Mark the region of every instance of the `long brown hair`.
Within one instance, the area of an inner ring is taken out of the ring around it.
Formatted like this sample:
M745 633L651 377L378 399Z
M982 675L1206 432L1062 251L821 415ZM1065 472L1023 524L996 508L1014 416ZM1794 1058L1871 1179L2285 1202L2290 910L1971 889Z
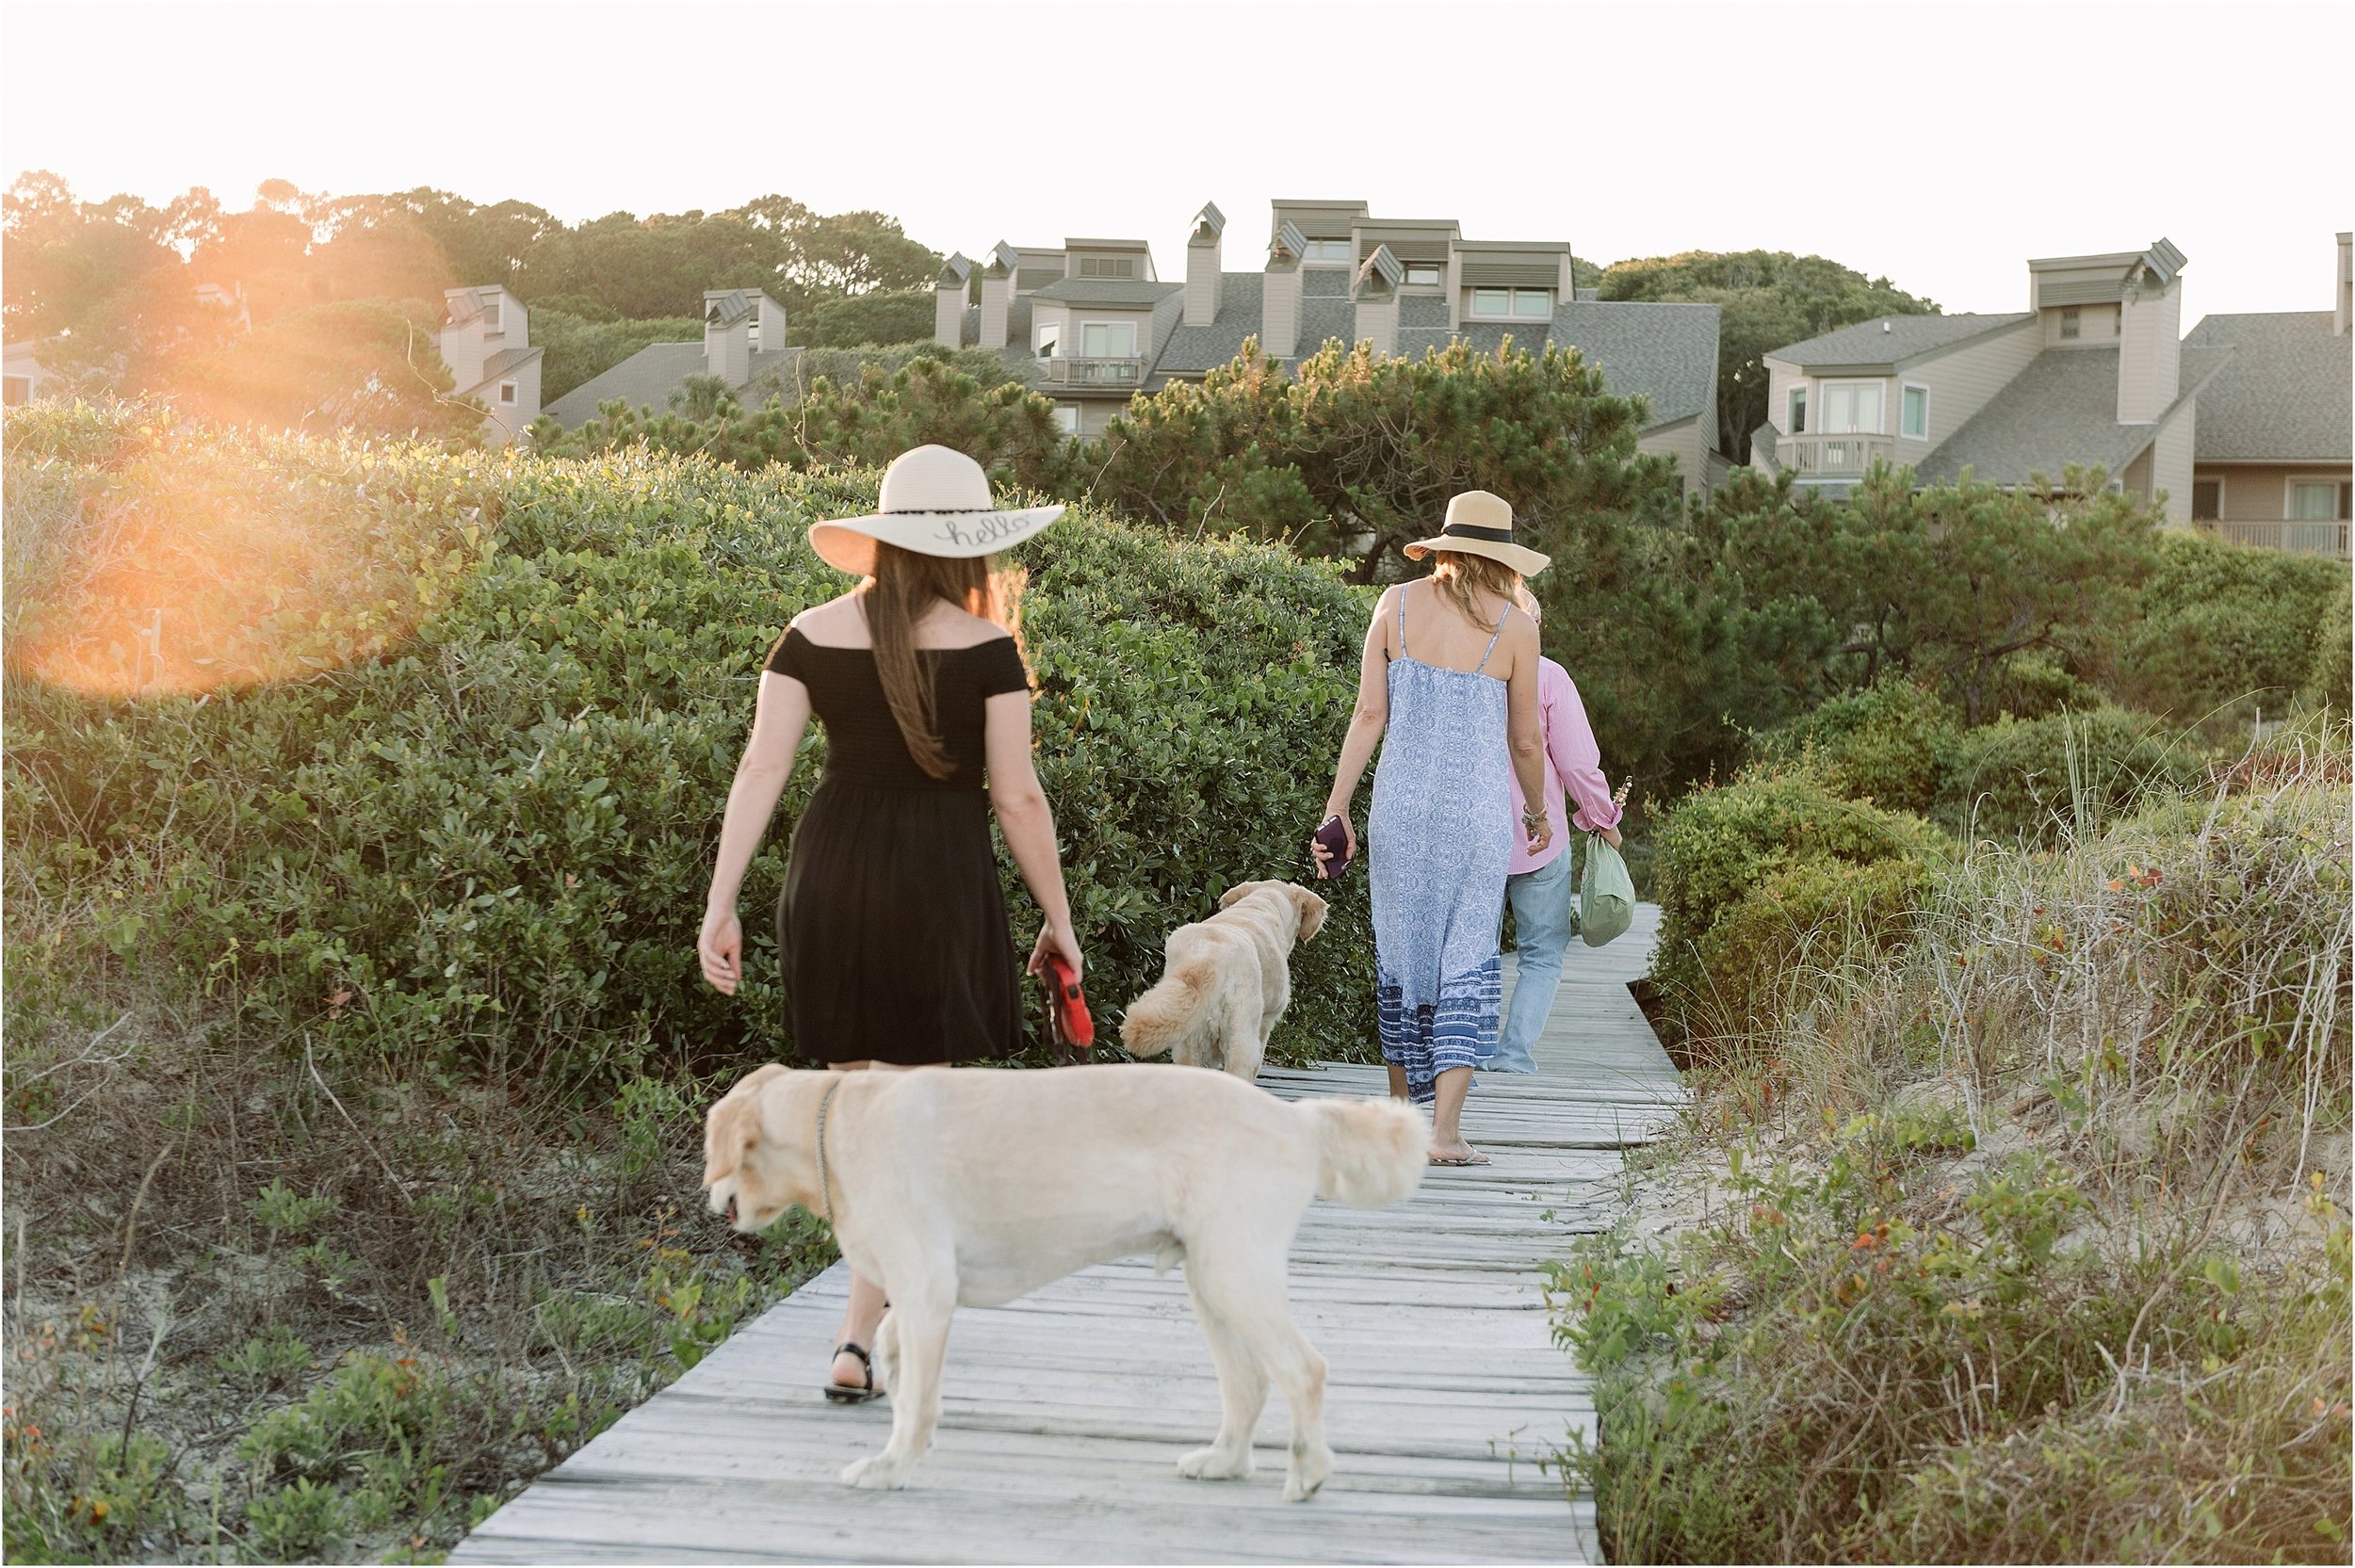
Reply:
M862 587L861 595L878 672L890 708L910 755L930 777L943 780L953 771L938 731L934 685L924 677L916 639L917 628L937 600L1005 627L1019 641L1019 598L1025 575L1017 570L997 570L994 557L948 558L915 553L877 540L874 573Z
M1518 606L1535 622L1540 611L1520 573L1488 557L1451 550L1434 552L1438 558L1431 575L1433 586L1444 600L1472 624L1492 632L1500 627L1486 620L1480 606L1483 596Z

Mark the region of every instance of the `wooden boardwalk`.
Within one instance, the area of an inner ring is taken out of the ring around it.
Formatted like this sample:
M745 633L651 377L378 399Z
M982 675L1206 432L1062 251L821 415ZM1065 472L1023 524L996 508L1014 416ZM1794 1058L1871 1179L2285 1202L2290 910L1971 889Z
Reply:
M885 1441L889 1406L831 1407L817 1393L846 1287L837 1263L500 1509L453 1552L452 1562L902 1561L907 1562L1554 1562L1596 1560L1590 1504L1571 1500L1547 1461L1570 1430L1592 1431L1586 1382L1551 1337L1539 1265L1611 1218L1622 1147L1652 1136L1684 1101L1678 1075L1625 989L1648 960L1659 912L1640 905L1634 929L1604 950L1572 945L1565 984L1529 1076L1483 1075L1464 1122L1491 1166L1433 1172L1414 1201L1382 1212L1313 1204L1292 1253L1291 1295L1302 1329L1327 1358L1332 1479L1305 1505L1278 1500L1289 1419L1273 1396L1258 1434L1258 1473L1240 1483L1178 1479L1177 1455L1210 1439L1219 1416L1212 1366L1178 1275L1155 1278L1146 1259L1094 1268L1005 1307L960 1310L951 1334L938 1437L907 1490L876 1494L840 1486L838 1469ZM1264 1086L1286 1096L1384 1093L1381 1069L1339 1065L1263 1075Z

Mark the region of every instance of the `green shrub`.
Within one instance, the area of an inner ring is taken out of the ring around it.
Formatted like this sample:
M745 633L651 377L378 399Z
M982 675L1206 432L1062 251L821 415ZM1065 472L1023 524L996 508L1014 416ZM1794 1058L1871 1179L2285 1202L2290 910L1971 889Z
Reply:
M1811 753L1827 784L1840 793L1892 809L1926 815L1936 800L1941 777L1958 732L1953 713L1934 691L1901 678L1889 678L1865 690L1831 699L1803 717L1755 737L1749 753L1754 763L1789 764Z
M1909 855L1861 865L1833 859L1809 860L1778 873L1741 897L1695 942L1693 959L1702 977L1702 992L1683 1008L1693 1037L1709 1039L1720 1053L1786 1010L1793 978L1892 946L1909 930L1912 914L1935 881L1929 864Z
M932 339L935 322L935 296L930 288L916 290L882 290L815 301L801 312L792 326L792 341L813 347L853 347L861 345L903 344Z
M2070 829L2089 830L2128 812L2149 788L2188 785L2201 777L2207 759L2194 741L2164 733L2149 718L2120 709L2106 708L2022 722L2007 718L1961 735L1937 802L1937 818L1951 831L1973 838L2050 844Z
M1655 882L1664 919L1653 976L1670 1003L1672 1023L1687 1027L1707 1001L1711 980L1704 952L1713 929L1756 890L1794 868L1826 863L1860 866L1891 861L1932 859L1942 846L1939 832L1918 817L1843 797L1812 765L1745 773L1730 784L1696 790L1664 815L1654 833Z
M2179 532L2163 535L2156 572L2141 592L2141 620L2125 647L2119 685L2126 703L2185 725L2248 696L2277 709L2309 684L2319 650L2315 634L2346 598L2350 574L2347 563L2231 543L2204 536ZM2345 636L2337 642L2344 661Z
M748 881L743 911L754 956L739 1000L721 999L698 979L692 946L724 795L746 733L758 662L789 615L847 585L804 547L807 522L872 506L874 475L741 473L703 460L624 454L579 461L469 459L454 477L429 454L207 438L208 458L173 446L106 493L109 510L213 518L311 509L316 545L252 590L306 603L333 590L339 543L382 499L475 487L481 535L468 547L460 518L390 536L420 563L458 559L414 634L303 679L114 702L11 672L5 748L9 928L40 912L51 947L128 971L166 966L275 1036L449 1070L486 1064L605 1092L644 1071L758 1059L785 1052L769 931L788 832L819 770L815 753L798 775ZM1162 937L1240 880L1296 872L1349 708L1365 604L1331 569L1250 543L1174 543L1080 509L1024 548L1040 774L1059 815L1068 882L1098 1005L1111 1016L1159 972ZM1363 881L1340 891L1331 929L1296 959L1297 996L1279 1051L1362 1057L1372 1008ZM43 526L96 526L90 507ZM71 622L73 603L37 608Z
M2317 623L2307 682L2300 694L2311 706L2331 708L2344 717L2355 708L2355 580L2342 580L2330 605Z
M544 350L542 368L542 403L553 402L654 343L701 342L702 319L692 315L642 319L625 319L593 300L560 295L531 307L529 328L534 344Z

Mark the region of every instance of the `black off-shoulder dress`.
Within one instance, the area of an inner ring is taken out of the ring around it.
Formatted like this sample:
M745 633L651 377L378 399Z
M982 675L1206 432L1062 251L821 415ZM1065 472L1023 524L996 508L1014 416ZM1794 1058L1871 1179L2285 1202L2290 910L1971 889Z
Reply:
M777 920L788 1024L799 1052L817 1063L869 1060L918 1066L1007 1056L1019 1048L1022 1025L1019 965L992 846L984 775L984 704L991 697L1026 688L1027 673L1011 637L966 648L919 651L934 690L936 720L952 772L934 780L914 762L889 709L871 649L822 646L788 627L765 667L804 684L829 740L821 779L794 832Z

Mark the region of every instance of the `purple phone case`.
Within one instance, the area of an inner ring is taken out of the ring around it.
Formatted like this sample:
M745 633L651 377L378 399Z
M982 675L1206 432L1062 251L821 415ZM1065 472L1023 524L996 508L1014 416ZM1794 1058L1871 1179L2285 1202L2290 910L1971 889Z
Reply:
M1348 868L1352 858L1348 852L1346 829L1340 817L1333 816L1328 818L1315 832L1314 839L1325 848L1333 858L1323 865L1322 880L1336 880Z

